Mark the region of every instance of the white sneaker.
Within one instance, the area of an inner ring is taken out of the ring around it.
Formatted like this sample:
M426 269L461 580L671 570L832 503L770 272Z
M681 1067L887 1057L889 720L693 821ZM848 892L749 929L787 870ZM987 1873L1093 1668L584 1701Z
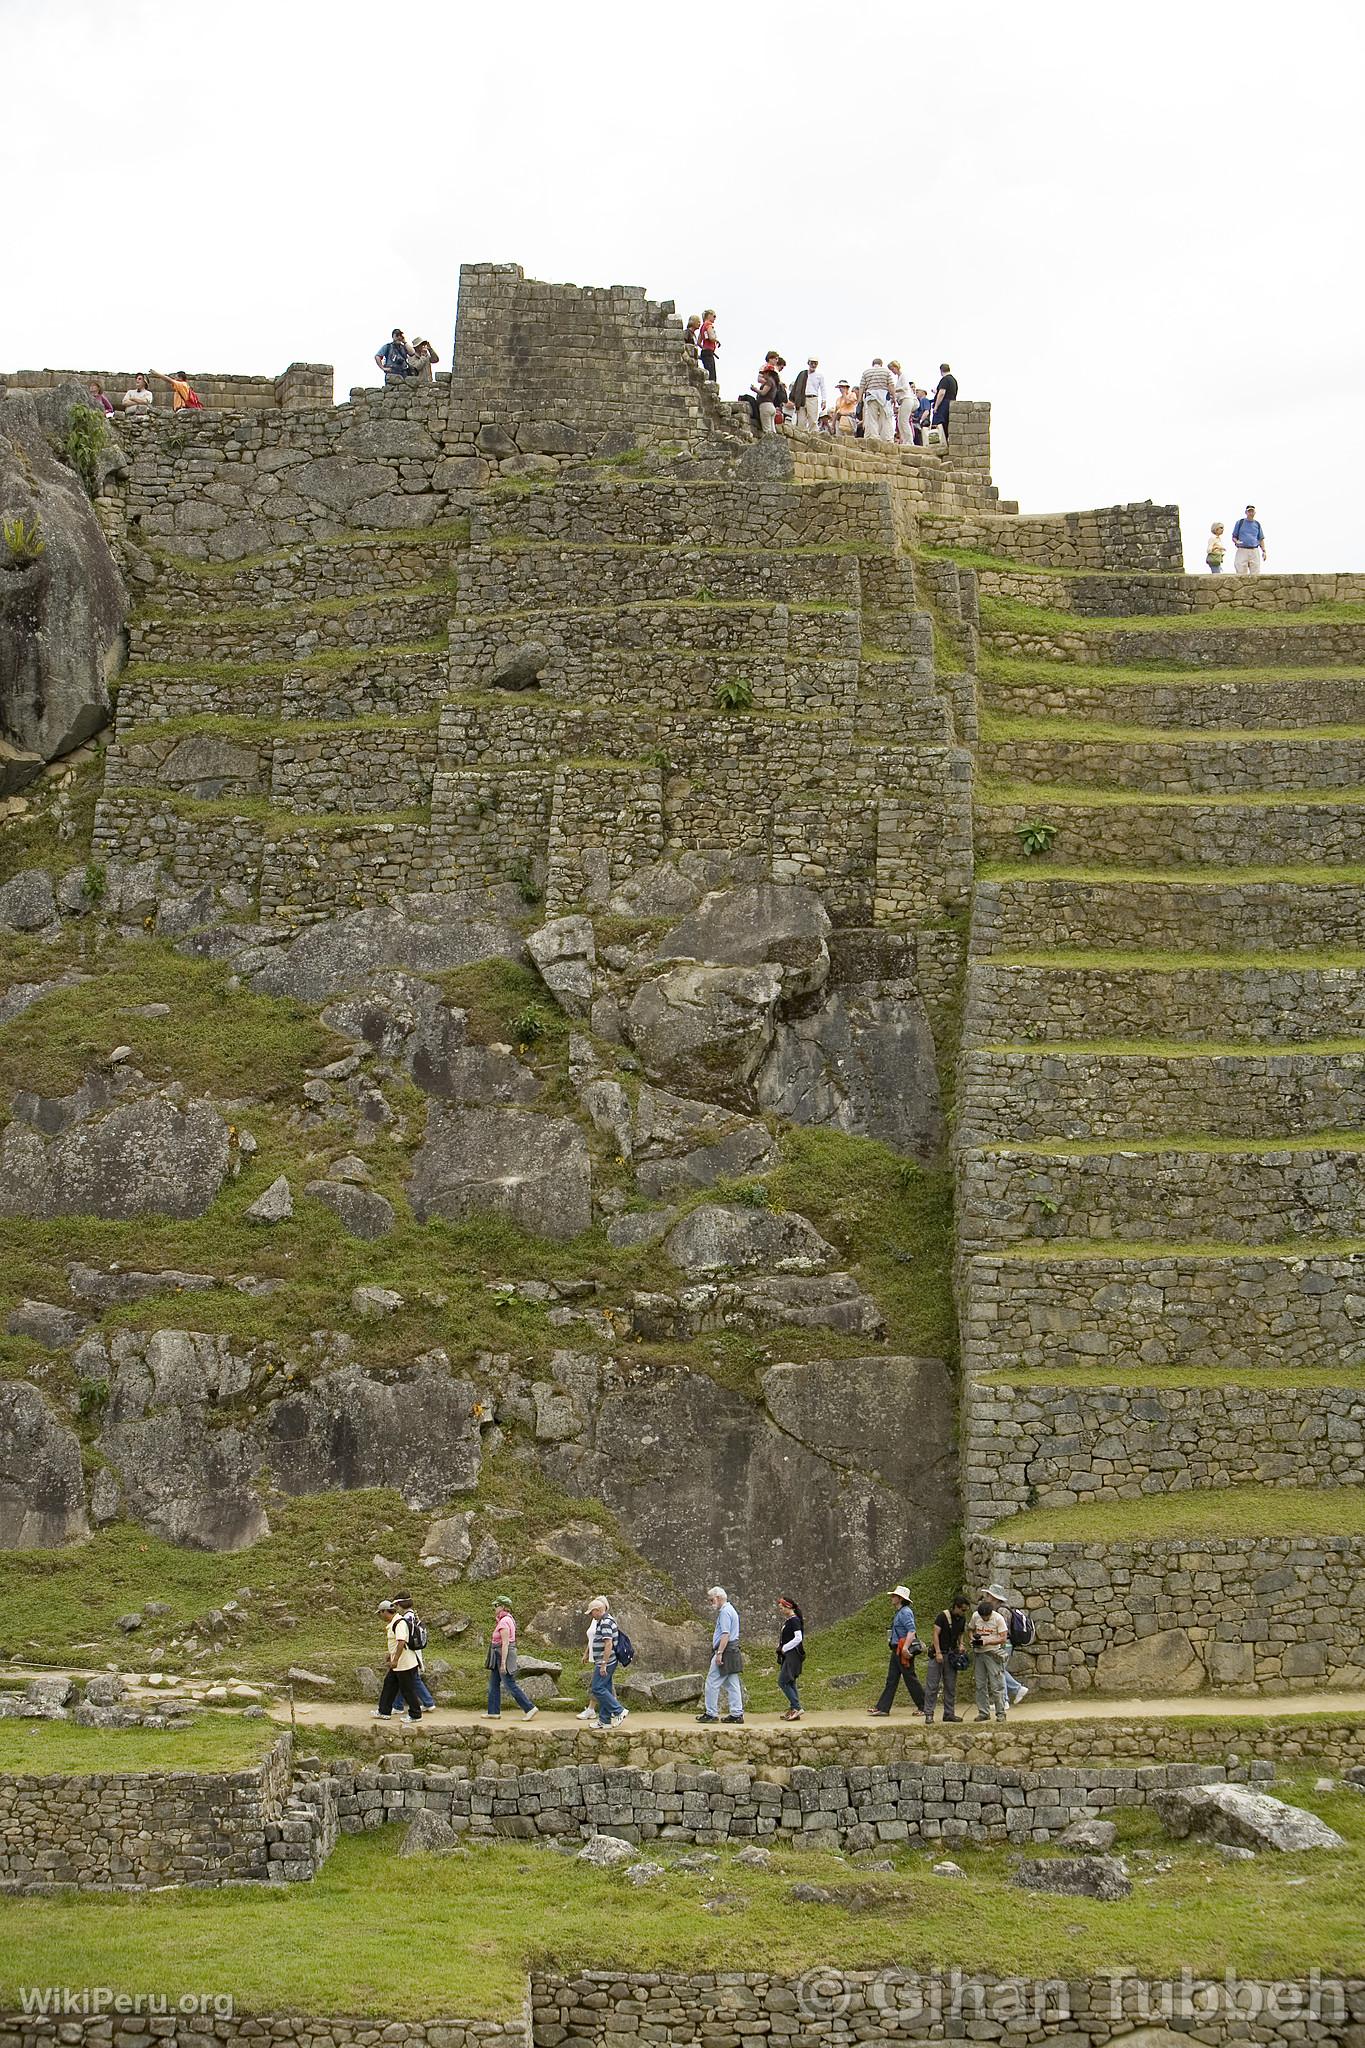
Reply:
M591 1706L587 1706L577 1715L577 1719L584 1722L589 1722L597 1719L596 1710Z
M631 1710L625 1706L621 1706L617 1719L622 1722L628 1718Z
M523 1712L523 1720L528 1721L536 1716L539 1711L538 1707L534 1704Z
M1015 1707L1022 1702L1029 1694L1030 1690L1026 1685L1020 1684L1017 1688L1013 1701L1009 1703Z

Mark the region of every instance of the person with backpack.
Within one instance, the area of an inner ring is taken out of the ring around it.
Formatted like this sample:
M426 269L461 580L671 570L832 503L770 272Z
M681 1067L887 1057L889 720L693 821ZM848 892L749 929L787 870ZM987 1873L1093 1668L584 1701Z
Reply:
M617 1652L628 1643L611 1613L609 1603L605 1596L596 1596L585 1611L592 1623L591 1649L592 1661L591 1692L597 1707L596 1727L601 1733L627 1717L627 1711L615 1697L614 1680L620 1657Z
M790 1596L782 1595L777 1602L780 1625L777 1649L779 1688L788 1702L788 1709L782 1718L788 1721L799 1721L803 1715L797 1685L804 1663L804 1618L799 1606Z
M787 390L782 378L785 361L777 351L770 351L755 383L756 407L760 433L764 435L776 434L777 419L787 400Z
M1234 574L1239 575L1259 576L1266 557L1264 530L1256 517L1255 505L1248 505L1243 516L1234 524L1232 535L1234 550Z
M805 368L799 371L791 386L791 400L797 424L803 424L809 432L818 432L820 421L826 398L826 386L816 358L809 358Z
M509 1693L527 1721L536 1716L538 1708L517 1683L516 1625L510 1606L503 1599L494 1602L495 1621L486 1661L488 1673L487 1717L500 1718L503 1693Z
M409 1642L410 1624L395 1599L380 1602L378 1611L386 1622L386 1669L378 1705L374 1711L375 1718L391 1718L396 1700L401 1696L406 1703L408 1720L418 1723L422 1718L422 1709L416 1689L417 1657Z
M1015 1677L1009 1667L1014 1651L1029 1647L1036 1640L1036 1631L1032 1619L1022 1607L1012 1604L1008 1591L997 1584L987 1587L986 1593L1006 1615L1008 1638L1005 1648L1005 1664L1004 1681L1008 1705L1014 1707L1029 1695L1030 1688Z
M974 1656L974 1679L978 1721L989 1721L993 1707L997 1721L1005 1721L1008 1709L1004 1678L1009 1635L1007 1610L998 1604L988 1593L981 1597L971 1621L971 1643Z
M425 1679L424 1653L427 1646L428 1634L426 1627L416 1615L410 1596L402 1594L395 1596L395 1606L403 1613L409 1629L409 1644L417 1660L415 1679L415 1690L424 1713L435 1711L436 1704Z
M942 1689L944 1722L956 1722L956 1686L959 1673L965 1669L971 1660L961 1646L970 1604L965 1593L956 1593L949 1604L935 1616L924 1688L924 1717L927 1724L932 1724L937 1696Z
M717 1712L721 1691L725 1690L729 1711L723 1720L732 1725L743 1725L744 1707L740 1675L744 1666L740 1645L740 1620L737 1609L721 1585L708 1589L708 1598L714 1611L712 1653L705 1680L703 1712L696 1718L702 1723L715 1723L720 1717Z
M920 1649L910 1591L901 1583L888 1596L896 1603L887 1637L889 1649L888 1673L883 1691L876 1704L867 1710L870 1715L881 1718L889 1717L899 1686L903 1682L916 1708L923 1713L926 1697L915 1671L915 1659Z

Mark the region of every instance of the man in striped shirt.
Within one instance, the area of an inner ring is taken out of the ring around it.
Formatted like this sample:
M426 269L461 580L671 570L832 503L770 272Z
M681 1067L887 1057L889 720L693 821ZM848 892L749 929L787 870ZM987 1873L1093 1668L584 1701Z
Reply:
M616 1644L618 1629L605 1596L596 1596L586 1611L592 1622L592 1631L590 1648L592 1661L591 1692L597 1707L597 1726L601 1731L607 1729L626 1717L627 1711L615 1697L613 1684L616 1667Z

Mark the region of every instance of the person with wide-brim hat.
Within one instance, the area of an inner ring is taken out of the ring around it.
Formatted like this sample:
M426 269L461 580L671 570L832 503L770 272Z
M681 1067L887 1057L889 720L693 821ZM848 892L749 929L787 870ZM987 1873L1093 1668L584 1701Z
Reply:
M924 1693L914 1669L914 1660L919 1648L910 1590L905 1584L898 1584L888 1595L895 1603L887 1638L889 1650L887 1679L880 1698L867 1712L875 1717L888 1718L895 1700L899 1684L903 1681L916 1709L922 1714L924 1709Z

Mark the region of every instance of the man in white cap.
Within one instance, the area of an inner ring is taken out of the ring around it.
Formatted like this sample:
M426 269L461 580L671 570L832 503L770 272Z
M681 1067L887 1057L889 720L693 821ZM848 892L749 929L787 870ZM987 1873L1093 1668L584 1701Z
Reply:
M409 1643L410 1622L395 1600L385 1600L379 1604L378 1612L384 1618L386 1626L386 1669L378 1705L374 1712L376 1718L390 1718L400 1695L407 1707L407 1718L414 1722L422 1720L422 1709L416 1687L419 1659Z
M1008 1706L1012 1707L1020 1703L1028 1694L1030 1689L1013 1675L1009 1668L1009 1663L1014 1647L1012 1622L1014 1605L1006 1588L995 1582L984 1590L1005 1616L1008 1633L1003 1649L1004 1664L1003 1679Z
M910 1590L901 1583L887 1595L896 1603L888 1633L889 1659L886 1683L878 1702L867 1711L875 1717L888 1718L895 1700L899 1683L903 1681L915 1707L922 1715L926 1698L914 1669L914 1660L919 1648Z

